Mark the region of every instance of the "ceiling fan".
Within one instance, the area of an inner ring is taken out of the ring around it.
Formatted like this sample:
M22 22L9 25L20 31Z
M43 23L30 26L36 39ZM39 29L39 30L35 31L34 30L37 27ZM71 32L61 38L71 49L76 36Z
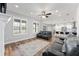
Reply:
M47 13L44 11L41 12L41 17L44 18L48 18L50 14L51 15L53 14L51 13Z

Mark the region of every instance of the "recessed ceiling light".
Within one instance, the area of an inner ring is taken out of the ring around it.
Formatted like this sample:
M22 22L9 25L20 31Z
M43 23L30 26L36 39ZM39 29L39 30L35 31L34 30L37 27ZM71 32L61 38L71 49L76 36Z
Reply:
M20 6L16 5L14 6L17 8Z

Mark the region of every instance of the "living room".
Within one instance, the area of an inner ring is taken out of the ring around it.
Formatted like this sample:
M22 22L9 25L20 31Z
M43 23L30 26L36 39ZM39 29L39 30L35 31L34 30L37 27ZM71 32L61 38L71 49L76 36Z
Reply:
M0 28L0 39L2 39L0 45L5 48L1 48L0 51L3 53L0 55L11 56L68 56L79 55L79 50L78 52L79 46L79 42L78 38L79 34L79 19L78 21L79 15L78 17L79 13L79 4L77 3L0 3L0 25L1 23ZM74 49L72 48L77 48L77 51L75 52L73 52ZM67 45L67 48L64 46Z

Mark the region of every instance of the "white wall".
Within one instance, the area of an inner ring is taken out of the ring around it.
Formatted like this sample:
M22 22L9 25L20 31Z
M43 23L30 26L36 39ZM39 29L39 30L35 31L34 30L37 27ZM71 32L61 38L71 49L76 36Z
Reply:
M7 12L8 15L15 16L18 18L25 19L26 19L27 23L26 28L27 28L26 33L21 34L13 35L13 19L15 18L12 17L10 21L6 24L5 29L5 35L4 37L5 41L4 39L5 44L18 41L32 38L36 36L36 33L33 33L33 22L35 22L35 20L33 18L27 17L23 15L18 14L14 12Z
M77 17L76 21L77 23L76 22L77 30L77 36L79 36L79 7L78 5L77 12Z
M1 57L4 53L4 44L3 46L4 42L4 31L5 23L1 21L0 22L0 55ZM0 20L1 20L1 19L0 18Z

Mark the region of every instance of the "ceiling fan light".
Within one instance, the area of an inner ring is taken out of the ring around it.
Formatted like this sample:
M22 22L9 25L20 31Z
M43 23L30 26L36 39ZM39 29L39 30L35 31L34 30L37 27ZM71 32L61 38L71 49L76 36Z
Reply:
M46 18L46 16L42 16L42 18Z

